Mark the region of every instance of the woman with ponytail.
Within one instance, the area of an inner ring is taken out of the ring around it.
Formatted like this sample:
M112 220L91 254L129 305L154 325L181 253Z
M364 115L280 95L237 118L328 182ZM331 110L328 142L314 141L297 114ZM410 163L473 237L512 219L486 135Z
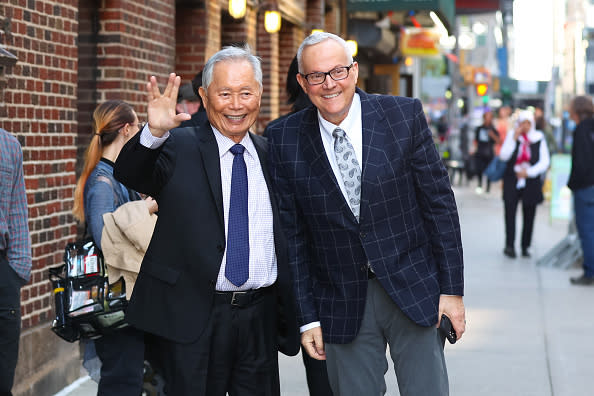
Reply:
M116 180L113 175L113 166L124 144L140 130L138 118L132 107L123 101L111 100L98 105L93 115L93 135L85 154L83 170L75 188L73 214L81 222L85 223L87 231L100 248L104 224L103 214L114 212L122 204L141 199L137 192L130 190ZM144 353L144 337L142 332L129 326L93 341L97 355L101 361L101 371L97 395L123 395L138 396L142 393ZM149 213L156 213L158 204L149 196L145 201ZM88 356L87 350L84 358Z

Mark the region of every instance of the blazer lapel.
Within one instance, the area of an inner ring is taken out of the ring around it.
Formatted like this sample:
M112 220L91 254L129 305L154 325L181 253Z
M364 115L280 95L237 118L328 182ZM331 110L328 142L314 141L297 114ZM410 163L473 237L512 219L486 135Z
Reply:
M303 117L300 127L300 133L302 137L303 145L303 153L306 161L310 166L310 170L320 178L321 185L328 195L330 202L334 202L337 207L344 207L346 212L352 217L352 220L357 222L346 200L343 195L326 154L320 133L320 128L317 116L317 111L315 107L311 107Z
M363 154L361 201L361 208L368 206L370 190L370 183L374 184L373 179L375 179L381 166L385 165L385 157L383 149L388 132L386 124L381 122L385 119L385 112L383 112L375 96L369 95L363 91L357 88L357 92L360 96L361 102L362 132Z
M272 189L271 178L268 169L266 139L259 136L256 136L250 132L249 133L250 137L256 149L259 159L261 166L262 171L268 188L270 200L274 211L276 211L276 204L273 193Z
M199 140L200 140L199 148L202 155L204 169L205 169L213 198L215 202L221 224L224 230L223 204L221 178L220 160L218 146L210 125L207 121L200 128L196 128Z
M275 195L273 191L271 177L268 169L267 148L267 140L264 138L250 133L250 137L256 149L261 166L262 171L268 188L269 195L273 216L273 228L275 244L275 252L277 256L277 264L280 268L286 261L285 253L280 240L282 237L282 232L278 213L278 208ZM279 276L281 276L281 271L279 271Z

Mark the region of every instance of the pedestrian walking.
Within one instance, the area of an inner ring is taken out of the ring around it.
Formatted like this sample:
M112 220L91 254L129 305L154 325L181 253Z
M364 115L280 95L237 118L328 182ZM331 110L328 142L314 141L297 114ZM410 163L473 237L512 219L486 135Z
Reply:
M544 198L542 190L544 177L550 163L549 151L543 133L535 129L534 117L532 111L524 110L519 113L517 124L513 133L509 132L503 144L499 155L500 159L507 162L506 168L503 179L503 192L506 240L504 253L507 257L516 258L515 243L516 213L519 202L522 202L523 225L521 239L521 252L523 257L530 257L529 249L531 244L537 205L543 202Z
M594 285L594 168L593 164L594 154L594 106L590 97L586 96L577 96L572 101L570 107L570 117L577 124L574 134L572 150L572 162L570 175L567 185L573 192L576 225L581 244L583 255L583 275L571 279L571 283L575 285Z

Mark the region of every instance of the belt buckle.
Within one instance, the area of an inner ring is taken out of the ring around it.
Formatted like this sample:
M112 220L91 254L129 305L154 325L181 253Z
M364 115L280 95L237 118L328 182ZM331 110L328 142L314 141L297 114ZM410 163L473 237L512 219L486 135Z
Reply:
M247 293L244 291L236 291L232 293L231 305L234 306L240 307L240 303L239 305L236 300L236 296L242 295Z

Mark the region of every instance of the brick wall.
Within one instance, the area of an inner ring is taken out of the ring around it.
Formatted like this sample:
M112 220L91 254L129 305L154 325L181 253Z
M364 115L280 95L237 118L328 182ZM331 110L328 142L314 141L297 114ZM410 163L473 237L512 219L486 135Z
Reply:
M111 98L121 98L134 104L140 116L146 112L144 85L150 74L165 76L174 68L175 41L174 32L175 0L136 2L132 1L24 0L11 0L0 5L1 26L0 43L18 58L17 64L7 71L8 83L0 101L0 126L16 135L23 147L25 180L28 199L33 262L32 279L21 292L22 330L19 358L13 391L15 395L36 395L52 394L81 375L77 344L65 343L52 334L48 327L53 317L53 300L46 268L61 264L64 245L77 237L77 226L71 214L73 191L76 180L76 165L82 163L82 151L89 141L91 113L98 102Z
M279 112L279 33L267 33L264 27L264 12L258 14L258 33L257 54L261 57L262 63L263 80L264 90L261 102L260 114L257 121L256 132L261 134L269 122L279 117Z
M2 44L19 59L17 63L9 72L8 85L3 98L6 117L0 120L0 126L16 135L23 147L25 179L28 199L32 245L33 265L31 282L22 288L22 327L26 329L49 321L52 315L50 287L47 277L47 267L61 262L61 249L76 231L70 215L73 184L75 180L74 169L76 158L75 141L76 127L77 39L78 13L75 0L48 1L11 1L12 5L4 5L0 11L5 19L9 21L9 27L2 37Z
M76 346L62 342L49 332L48 325L53 318L53 299L47 275L47 268L61 263L64 245L76 235L76 226L70 214L75 179L77 114L77 86L78 50L77 46L78 12L76 0L41 1L34 0L11 0L0 5L0 17L3 21L0 43L18 58L17 64L7 71L8 85L0 101L0 126L14 134L23 146L24 170L29 212L33 262L31 281L21 289L22 332L14 391L15 395L41 395L50 390L34 385L58 367L52 362L58 353L61 357L62 381L77 378L79 363L74 361L78 352Z
M175 72L182 77L183 82L189 82L203 67L205 63L206 42L202 39L207 36L207 26L204 22L208 19L208 14L206 9L202 7L185 7L176 9L176 43Z
M325 0L307 0L306 11L306 20L308 24L309 29L325 29L324 21L325 7Z
M175 0L146 0L142 2L119 0L104 2L105 6L99 10L98 61L97 90L100 102L107 99L123 99L134 105L138 113L145 113L146 99L144 86L151 74L157 75L159 81L164 82L169 73L175 70Z
M90 0L81 3L79 6L78 43L78 72L77 95L77 111L78 131L91 131L91 115L98 103L97 81L96 79L98 72L97 66L98 62L98 52L97 48L99 29L99 0ZM89 133L85 133L83 137L77 139L77 154L76 158L82 158L85 150L89 142ZM78 161L77 166L77 175L81 173L82 161Z
M282 49L279 54L279 114L282 115L289 113L292 106L287 103L288 97L286 90L287 73L290 65L301 43L305 37L305 31L289 21L283 21L283 24L279 33L279 47Z
M53 299L47 275L47 268L62 263L63 248L67 242L75 239L80 232L71 214L73 193L78 169L91 134L91 114L98 103L113 98L126 100L134 106L142 121L146 115L145 84L151 74L163 84L169 72L176 71L185 79L191 79L209 57L221 48L222 43L246 41L263 60L265 94L262 101L262 114L256 126L260 133L268 121L278 116L284 101L284 81L289 63L306 31L310 29L309 22L324 24L324 0L283 0L279 2L283 11L283 32L271 35L263 29L263 12L256 8L257 2L248 1L248 13L235 30L229 28L232 23L227 16L227 1L184 1L185 7L176 10L176 0L2 0L0 4L0 44L19 58L17 64L7 69L8 85L0 94L0 126L16 135L23 147L25 178L29 208L33 261L32 281L22 288L22 332L19 360L13 393L17 395L51 395L81 374L78 345L65 343L52 334L49 328L53 315Z

